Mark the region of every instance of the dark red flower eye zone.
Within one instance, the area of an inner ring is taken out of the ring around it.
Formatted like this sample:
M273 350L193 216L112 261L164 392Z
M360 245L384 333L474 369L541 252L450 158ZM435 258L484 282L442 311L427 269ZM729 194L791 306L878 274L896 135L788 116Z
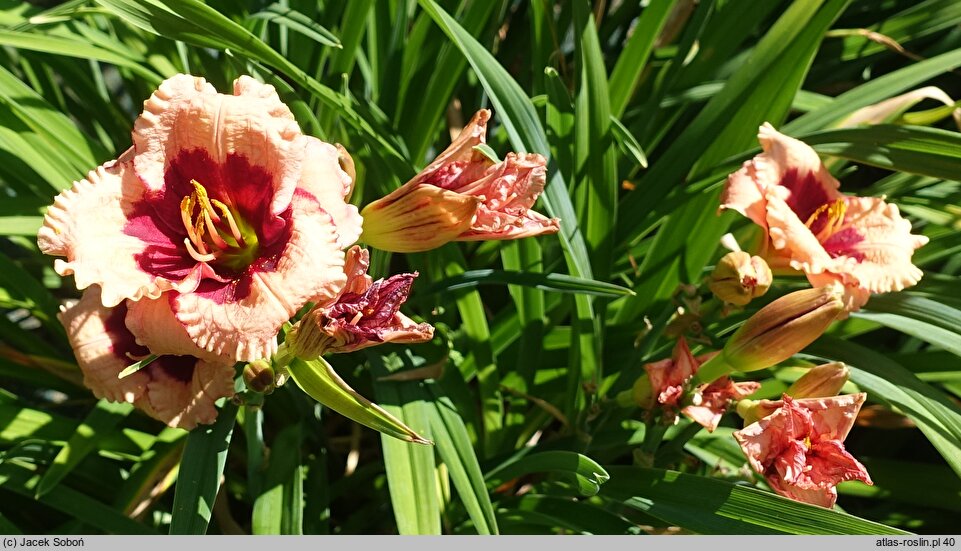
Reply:
M807 172L800 176L798 169L792 168L786 172L779 185L786 187L791 193L786 202L802 222L807 222L814 213L824 205L832 203L834 199L830 196L813 172ZM812 232L817 234L821 228L812 227ZM815 220L816 225L820 220ZM819 222L823 225L823 220Z
M149 349L136 343L135 337L126 326L125 321L128 310L125 302L120 302L110 313L104 321L104 328L110 338L112 354L126 364L131 364L150 355ZM152 377L158 371L162 371L171 378L183 383L191 383L197 358L190 356L161 355L139 371Z
M203 282L209 293L229 282L243 279L254 272L272 270L291 235L290 208L278 215L271 214L270 206L274 198L274 177L261 167L254 165L244 156L234 153L228 154L224 163L215 163L202 148L181 152L170 163L165 175L164 187L160 190L148 193L134 205L123 232L149 244L136 258L139 266L147 273L174 281L183 280L199 262L189 254L184 242L188 235L181 212L181 201L195 192L192 180L199 182L205 189L210 199L223 202L243 225L256 233L256 254L242 265L214 260L208 263L218 277Z
M382 343L382 333L391 328L391 323L403 303L407 300L414 280L418 272L393 275L386 279L378 279L363 293L345 293L327 313L327 317L333 321L339 328L347 331L361 338Z

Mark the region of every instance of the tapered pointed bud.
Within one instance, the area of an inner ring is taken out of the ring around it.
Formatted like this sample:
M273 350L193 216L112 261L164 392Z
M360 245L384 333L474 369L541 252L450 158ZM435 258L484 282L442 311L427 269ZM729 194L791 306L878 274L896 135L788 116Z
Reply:
M849 368L842 362L833 362L811 368L807 372L788 388L785 393L794 398L819 398L836 396L847 381L849 376Z
M262 359L249 363L244 367L243 378L248 389L258 393L271 393L275 385L275 374L269 361Z
M773 280L772 273L766 262L761 258L742 251L727 253L718 263L710 277L709 288L716 297L724 302L740 306L747 305L752 299L765 295Z
M789 358L816 340L845 309L841 289L835 285L792 292L772 302L754 314L729 339L723 350L724 361L740 371L746 372L767 368Z
M480 201L477 197L456 193L430 184L406 188L402 194L393 193L368 205L362 210L363 224L362 241L375 248L396 252L416 252L434 249L454 240L463 233L468 231Z

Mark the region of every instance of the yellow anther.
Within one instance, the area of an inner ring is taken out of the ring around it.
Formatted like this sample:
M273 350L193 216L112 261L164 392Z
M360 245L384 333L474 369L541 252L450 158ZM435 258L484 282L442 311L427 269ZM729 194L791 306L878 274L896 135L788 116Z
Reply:
M846 213L847 205L843 199L837 199L831 206L828 213L829 219L830 232L833 233L838 230L839 230L842 225Z
M204 249L203 252L206 252L204 243L203 238L205 231L205 224L204 217L199 213L194 222L193 229L196 239L195 243L197 243L199 248Z
M184 196L180 206L182 221L188 232L188 234L192 234L192 223L191 217L192 217L193 204L190 196ZM191 235L191 240L194 237Z
M808 219L804 224L810 229L822 214L826 214L827 219L824 225L820 230L817 235L820 240L833 234L841 228L846 212L847 205L843 198L838 198L834 202L822 204Z
M192 196L185 196L181 202L181 215L183 223L189 239L194 245L200 254L206 254L207 250L202 239L202 233L203 227L201 226L199 230L192 219L195 204L193 200Z
M811 214L805 224L806 227L810 228L814 222L818 219L820 215L829 209L831 205L830 202L822 205Z
M209 213L214 222L220 223L220 219L213 207L207 193L205 188L196 179L191 179L190 183L192 184L195 190L193 194L197 197L197 202L203 210Z

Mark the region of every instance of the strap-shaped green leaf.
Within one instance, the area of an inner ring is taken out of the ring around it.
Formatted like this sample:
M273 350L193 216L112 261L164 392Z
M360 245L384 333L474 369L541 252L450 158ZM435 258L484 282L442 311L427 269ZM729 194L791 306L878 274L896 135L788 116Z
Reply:
M101 399L78 427L73 435L58 453L53 462L38 484L36 493L38 497L45 494L58 485L63 478L67 475L92 451L96 450L98 444L106 434L112 432L115 427L132 412L133 406L127 402L114 403Z
M670 524L678 525L700 534L905 534L906 532L844 513L794 501L762 490L721 480L660 469L617 466L610 468L613 483L605 486L601 495L622 501L627 506L652 515Z
M569 451L545 451L523 456L500 466L487 474L488 481L504 481L531 473L548 472L553 472L573 474L576 480L578 488L582 495L595 495L600 489L601 485L610 479L608 472L594 460L584 455Z
M187 439L176 486L169 533L173 535L205 535L219 489L237 413L237 406L228 401L220 409L217 420L213 425L199 427L192 431Z
M432 444L429 440L425 439L394 416L353 390L333 369L327 361L322 358L309 361L295 359L289 366L290 375L297 385L310 396L325 406L361 424L393 437L410 442L421 444Z

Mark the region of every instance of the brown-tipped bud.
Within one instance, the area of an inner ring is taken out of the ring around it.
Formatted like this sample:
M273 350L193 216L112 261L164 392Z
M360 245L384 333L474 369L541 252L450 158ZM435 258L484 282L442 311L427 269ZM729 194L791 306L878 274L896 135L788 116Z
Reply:
M244 367L243 376L246 385L249 390L259 393L269 393L273 391L275 384L274 371L269 361L264 359L260 359L249 363Z
M794 292L779 298L758 311L739 328L728 341L723 350L724 360L736 369L745 372L767 368L789 358L816 340L845 309L841 290L833 285Z
M849 369L843 362L833 362L811 368L793 384L787 389L786 394L794 398L814 398L831 397L837 395L849 378Z
M636 405L644 409L651 409L655 403L655 397L653 393L650 378L646 372L635 381L631 391L631 397Z
M718 263L710 277L709 288L716 297L724 302L740 306L746 305L754 298L764 295L769 288L773 280L771 270L763 259L757 256L752 256L742 251L727 253Z
M363 220L363 232L361 240L373 247L387 251L407 253L432 250L454 240L469 229L480 200L476 197L449 191L433 185L424 184L399 190L366 206L361 213Z

